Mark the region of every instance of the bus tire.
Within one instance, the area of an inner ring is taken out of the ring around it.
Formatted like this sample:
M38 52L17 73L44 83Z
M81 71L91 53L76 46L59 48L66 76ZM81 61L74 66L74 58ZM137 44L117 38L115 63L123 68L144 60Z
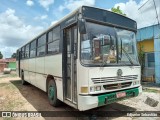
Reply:
M21 79L22 85L26 85L27 83L24 79L24 72L21 72Z
M57 89L55 81L51 79L51 81L50 79L47 86L47 90L48 98L49 102L52 106L57 107L59 106L61 102L57 97Z

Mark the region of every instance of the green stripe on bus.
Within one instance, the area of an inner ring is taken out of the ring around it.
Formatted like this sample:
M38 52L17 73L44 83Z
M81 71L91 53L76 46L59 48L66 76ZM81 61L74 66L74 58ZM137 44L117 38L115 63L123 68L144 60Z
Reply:
M114 92L107 94L99 95L98 98L98 106L101 106L115 102L119 100L126 99L126 98L138 96L139 92L139 89L137 88L133 88L135 89L131 89L122 91ZM118 93L119 92L126 92L126 97L121 98L117 98L116 93Z

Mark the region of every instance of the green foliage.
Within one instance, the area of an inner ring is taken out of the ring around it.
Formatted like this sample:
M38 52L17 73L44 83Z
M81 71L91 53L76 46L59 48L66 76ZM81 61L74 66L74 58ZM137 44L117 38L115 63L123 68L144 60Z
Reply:
M0 59L4 58L3 57L3 56L0 50Z
M143 75L143 71L145 66L145 53L143 49L145 47L143 45L139 45L138 56L141 67L141 72Z
M16 58L16 53L13 53L11 57L12 58Z
M124 16L126 16L126 14L124 14L120 8L120 6L117 6L117 8L114 8L114 7L110 10L113 12L120 14Z

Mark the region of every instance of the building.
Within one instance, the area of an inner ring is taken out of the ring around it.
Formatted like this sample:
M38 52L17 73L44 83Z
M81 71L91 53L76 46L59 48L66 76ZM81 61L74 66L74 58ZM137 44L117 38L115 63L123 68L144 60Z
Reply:
M14 58L7 58L5 59L8 66L8 68L15 69L16 69L16 59Z
M7 65L4 59L0 59L0 73L3 72L4 68L8 67L7 66Z
M160 25L154 25L152 26L146 27L139 29L138 29L137 33L137 37L138 49L144 51L145 58L144 60L144 64L143 77L147 78L145 79L154 78L156 83L160 83Z
M11 68L13 70L17 69L16 68L16 59L14 58L7 58L5 59L0 59L0 72L3 72L4 68Z

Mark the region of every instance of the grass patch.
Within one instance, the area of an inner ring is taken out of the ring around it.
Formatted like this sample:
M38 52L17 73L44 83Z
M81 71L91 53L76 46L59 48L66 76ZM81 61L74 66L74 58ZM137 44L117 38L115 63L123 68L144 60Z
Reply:
M11 83L0 83L0 87L4 87L5 89L12 90L16 89L17 87ZM17 84L19 84L18 82Z
M11 73L13 74L2 74L4 75L0 76L0 79L11 77L14 78L14 77L18 77L17 74L13 73L15 74Z
M20 102L17 98L16 102L15 100L7 101L9 102L5 105L4 109L5 107L5 111L12 111L16 108L23 106L24 104L21 100Z
M5 89L9 89L12 90L17 88L13 85L13 84L9 83L6 87L5 85Z
M11 83L0 83L0 87L3 87L9 85Z
M10 77L18 77L17 74L10 74Z
M4 78L10 77L7 75L2 75L1 77L0 75L0 80Z
M3 120L15 120L11 117L7 117L9 118L3 118Z
M156 93L160 93L160 91L155 89L150 89L146 88L142 91L147 92L151 92Z

